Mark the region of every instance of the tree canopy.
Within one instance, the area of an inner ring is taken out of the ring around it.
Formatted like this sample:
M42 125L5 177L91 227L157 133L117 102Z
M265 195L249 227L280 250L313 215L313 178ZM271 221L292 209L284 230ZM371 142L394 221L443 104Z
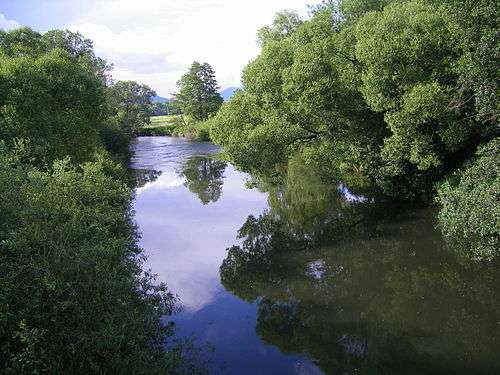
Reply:
M178 82L179 91L174 94L175 104L181 109L183 113L192 117L198 121L206 120L211 115L217 112L224 100L218 92L219 87L217 83L214 69L207 63L201 63L194 61L186 74L184 74Z
M262 52L244 68L241 90L228 102L224 104L212 122L211 138L223 146L226 158L245 170L260 174L273 174L298 154L309 164L320 168L324 181L348 183L354 189L375 187L387 197L416 202L432 203L437 183L473 156L477 148L499 135L498 5L492 0L473 1L397 0L344 0L328 1L310 8L311 18L303 22L287 13L279 14L272 25L259 31Z
M69 31L54 30L41 34L26 27L8 32L0 31L0 346L0 373L171 373L177 358L164 350L164 344L172 329L161 320L172 311L174 299L165 286L157 283L151 274L142 270L144 256L138 244L138 232L132 220L131 196L126 170L114 160L126 162L131 137L137 126L146 120L151 89L133 82L117 83L109 88L108 63L94 55L91 41Z
M107 96L107 102L111 113L123 128L135 135L139 129L150 122L150 118L152 102L151 98L157 94L148 86L144 84L140 84L134 81L119 81L106 88Z

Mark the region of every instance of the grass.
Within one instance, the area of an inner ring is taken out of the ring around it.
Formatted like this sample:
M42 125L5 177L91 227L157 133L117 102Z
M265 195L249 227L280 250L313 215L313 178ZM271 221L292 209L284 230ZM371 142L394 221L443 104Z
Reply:
M150 117L151 123L142 128L139 132L138 136L170 136L178 125L179 115L168 115L164 116L154 116Z
M210 140L209 134L210 126L208 121L194 123L185 118L183 120L182 115L167 115L165 116L154 116L150 117L150 124L140 129L139 136L181 136L200 141L206 141Z

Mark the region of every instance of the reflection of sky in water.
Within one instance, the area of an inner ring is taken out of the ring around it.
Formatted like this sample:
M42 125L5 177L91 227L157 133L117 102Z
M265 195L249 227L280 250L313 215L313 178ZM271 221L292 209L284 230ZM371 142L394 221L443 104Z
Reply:
M141 245L146 251L149 258L146 266L151 268L181 299L184 308L190 311L198 310L213 300L217 293L223 289L219 281L219 267L226 255L226 248L234 243L237 231L248 215L252 213L259 214L266 206L266 198L264 194L244 188L245 175L234 170L229 164L224 173L224 182L221 199L203 206L197 196L187 190L183 184L185 179L177 173L189 155L204 155L216 152L218 147L205 143L194 143L178 138L151 137L139 139L136 149L140 148L133 161L133 168L150 168L163 172L156 180L147 183L138 189L135 203L136 219L142 233Z
M247 375L260 374L300 374L315 375L320 373L316 366L302 356L282 353L276 347L264 344L255 331L256 324L257 306L243 301L227 292L220 283L219 268L227 254L226 249L236 243L237 232L250 214L258 216L267 206L267 198L265 194L244 187L246 175L237 171L230 165L225 168L222 194L219 200L203 205L199 198L184 186L186 179L178 174L189 156L209 155L218 152L218 147L209 143L196 143L180 138L158 137L141 137L136 141L135 156L132 161L132 167L136 169L161 171L158 178L137 189L134 205L137 223L142 234L141 245L149 256L146 266L159 276L159 280L167 282L171 291L178 295L183 305L183 312L174 317L177 324L177 334L184 336L194 335L200 343L209 342L216 350L210 357L213 361L211 373Z

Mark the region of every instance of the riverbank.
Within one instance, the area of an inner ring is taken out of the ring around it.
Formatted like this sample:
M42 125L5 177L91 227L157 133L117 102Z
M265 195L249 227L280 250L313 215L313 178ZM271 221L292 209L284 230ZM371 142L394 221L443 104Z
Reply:
M139 129L138 136L162 136L185 137L192 140L203 141L210 141L210 125L208 121L191 123L182 115L166 115L164 116L151 116L150 121L151 123Z

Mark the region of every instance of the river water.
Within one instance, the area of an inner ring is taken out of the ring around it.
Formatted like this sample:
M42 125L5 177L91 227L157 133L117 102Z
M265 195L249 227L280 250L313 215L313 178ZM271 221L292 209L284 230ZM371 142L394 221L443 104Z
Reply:
M193 338L196 345L210 345L208 370L214 374L491 374L499 371L500 326L498 265L494 263L477 265L463 260L443 244L435 226L433 210L403 210L351 192L344 185L324 185L312 171L298 162L291 163L287 176L280 185L264 179L257 180L216 158L219 148L211 143L197 143L182 138L160 137L139 137L135 142L132 168L136 171L138 183L134 205L136 221L142 234L141 244L148 257L147 266L178 295L182 309L174 318L177 336Z

